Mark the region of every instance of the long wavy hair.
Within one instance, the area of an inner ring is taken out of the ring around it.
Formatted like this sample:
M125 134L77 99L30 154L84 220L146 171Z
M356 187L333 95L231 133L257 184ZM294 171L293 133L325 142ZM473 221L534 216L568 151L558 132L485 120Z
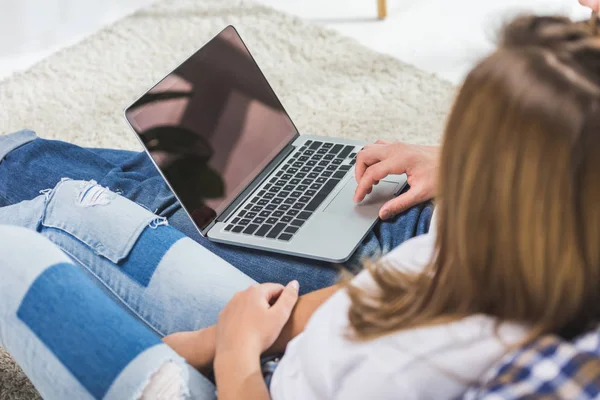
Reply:
M468 76L459 92L445 130L438 177L436 241L434 258L422 273L411 273L379 261L368 266L378 290L371 290L351 284L348 289L351 300L349 315L352 334L359 340L368 340L405 329L448 322L476 314L485 314L503 321L522 323L531 327L532 337L553 332L569 339L598 322L600 315L600 37L595 36L590 24L559 17L521 17L506 26L497 51L482 61Z

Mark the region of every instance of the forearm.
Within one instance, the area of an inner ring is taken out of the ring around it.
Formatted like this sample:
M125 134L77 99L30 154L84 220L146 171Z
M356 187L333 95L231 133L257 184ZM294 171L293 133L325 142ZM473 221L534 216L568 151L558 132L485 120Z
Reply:
M196 331L188 332L180 332L164 337L163 342L170 346L173 350L186 360L188 364L203 373L207 374L212 368L215 357L216 339L216 326L212 326L207 328Z
M315 311L336 292L343 286L339 284L329 287L304 295L299 298L290 318L284 327L277 340L271 348L266 352L269 354L283 353L290 341L304 330L309 320Z
M212 326L198 331L190 332L180 332L164 337L163 342L167 344L172 348L192 366L202 372L205 372L211 369L215 358L216 338L216 326ZM283 353L287 345L293 338L303 331L308 321L317 308L330 298L335 292L341 288L341 285L335 285L305 295L299 298L290 318L283 329L274 345L266 352L269 354Z
M231 349L225 354L218 354L215 360L215 373L218 396L219 400L236 400L240 399L257 400L269 400L271 398L260 369L260 357L256 352L246 349L241 344L239 349Z

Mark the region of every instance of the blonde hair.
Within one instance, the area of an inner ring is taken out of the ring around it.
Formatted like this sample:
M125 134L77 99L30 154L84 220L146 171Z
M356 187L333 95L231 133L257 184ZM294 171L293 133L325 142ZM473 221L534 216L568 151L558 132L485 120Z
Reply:
M353 336L360 340L368 340L405 329L457 320L475 314L486 314L499 320L524 323L531 327L533 336L551 332L572 338L598 321L600 316L600 39L592 35L590 25L558 17L520 17L506 27L498 50L480 63L467 77L456 100L445 131L438 178L436 255L423 273L409 273L380 262L367 266L379 290L366 290L350 283L348 289L351 300L349 316Z

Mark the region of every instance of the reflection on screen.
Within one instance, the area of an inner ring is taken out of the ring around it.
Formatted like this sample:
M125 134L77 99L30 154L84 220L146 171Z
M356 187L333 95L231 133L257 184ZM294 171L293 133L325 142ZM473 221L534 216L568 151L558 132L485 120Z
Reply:
M251 182L297 133L296 129L234 28L228 27L215 38L164 79L126 111L126 116L171 186L200 229L205 229L228 204Z

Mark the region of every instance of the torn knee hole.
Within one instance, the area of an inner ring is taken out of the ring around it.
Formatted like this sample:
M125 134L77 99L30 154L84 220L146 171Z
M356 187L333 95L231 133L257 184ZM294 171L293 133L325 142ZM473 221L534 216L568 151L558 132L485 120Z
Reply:
M76 204L82 207L90 207L106 205L110 203L114 198L116 194L108 189L98 185L96 181L92 180L92 181L82 183L79 194L78 195Z
M185 398L188 391L185 385L182 372L182 368L174 362L170 361L163 364L149 379L144 388L140 399L145 400L174 399L181 399Z

